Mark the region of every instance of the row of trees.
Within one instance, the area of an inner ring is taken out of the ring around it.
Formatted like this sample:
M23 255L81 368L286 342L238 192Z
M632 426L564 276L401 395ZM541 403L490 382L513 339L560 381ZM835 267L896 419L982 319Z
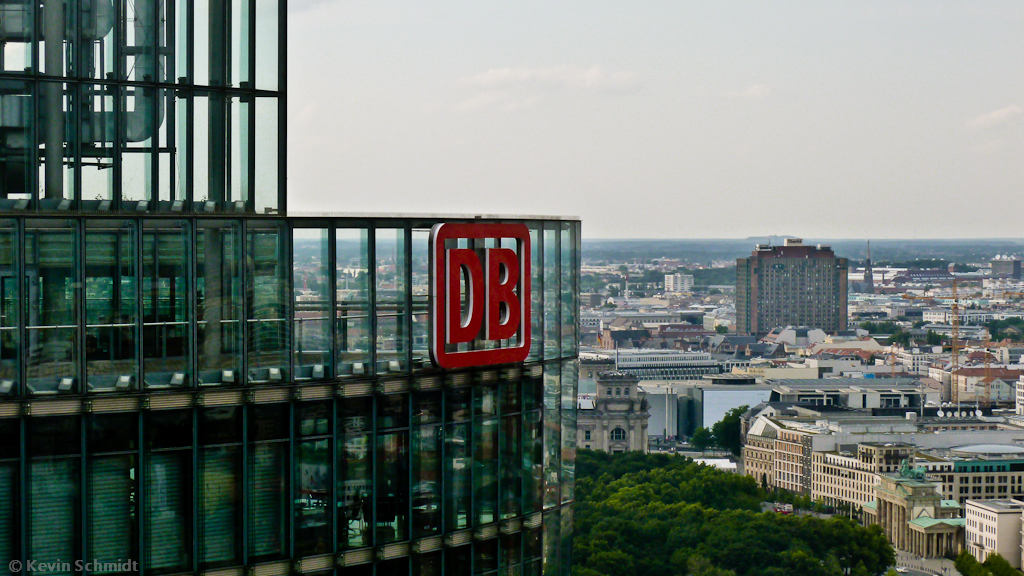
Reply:
M842 517L825 520L809 516L788 516L761 512L761 504L766 495L752 478L723 472L680 456L646 455L638 452L611 455L582 449L577 456L577 466L573 576L671 576L690 574L697 576L799 576L881 575L894 563L894 552L879 527L863 528Z
M715 447L726 450L739 458L742 449L741 416L749 408L746 404L737 408L729 410L721 420L713 425L710 429L702 427L696 429L690 440L690 445L697 449L702 450Z
M1019 576L1019 571L1012 567L1007 560L997 553L993 553L988 556L984 563L979 563L967 550L963 550L957 557L955 561L955 567L962 576Z

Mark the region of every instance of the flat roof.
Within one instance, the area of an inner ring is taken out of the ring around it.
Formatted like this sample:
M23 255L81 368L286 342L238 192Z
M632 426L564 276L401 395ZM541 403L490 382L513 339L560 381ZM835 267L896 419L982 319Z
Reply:
M980 500L968 499L965 503L971 506L976 506L990 509L997 512L1018 512L1024 508L1024 502L1007 499L1002 499Z

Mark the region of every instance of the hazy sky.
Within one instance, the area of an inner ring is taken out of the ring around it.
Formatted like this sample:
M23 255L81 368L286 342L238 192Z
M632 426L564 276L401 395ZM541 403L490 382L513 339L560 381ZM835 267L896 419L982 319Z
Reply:
M291 211L490 213L580 215L585 238L747 237L774 233L834 238L1024 237L1024 4L1021 0L794 2L527 0L504 2L289 0L289 195Z

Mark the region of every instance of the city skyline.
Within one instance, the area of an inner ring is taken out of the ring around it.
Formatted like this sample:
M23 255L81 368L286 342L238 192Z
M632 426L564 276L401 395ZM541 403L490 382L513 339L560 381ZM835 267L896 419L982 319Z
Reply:
M646 3L642 5L517 3L514 7L487 6L345 3L322 1L293 2L290 10L289 143L290 210L426 212L443 201L448 211L471 214L533 212L580 215L585 238L708 238L760 236L781 231L801 237L884 238L1012 237L1017 233L1010 221L995 216L1024 209L1024 73L1024 6L1017 3L920 2L835 4L787 3L770 5ZM339 56L327 59L308 57L313 53Z

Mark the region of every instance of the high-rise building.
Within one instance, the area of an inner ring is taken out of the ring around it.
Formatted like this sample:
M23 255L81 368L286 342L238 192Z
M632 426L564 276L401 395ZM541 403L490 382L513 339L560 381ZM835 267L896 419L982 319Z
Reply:
M691 290L694 284L694 276L680 273L676 273L672 274L666 274L664 277L664 288L666 292L685 292Z
M75 561L90 562L91 574L345 575L568 574L571 545L578 343L579 223L576 219L288 216L285 195L286 2L277 0L3 0L0 9L0 567L13 561L47 563L50 574L76 574Z
M1005 278L1019 280L1022 278L1022 273L1021 260L1017 257L1005 255L997 255L991 262L991 276L994 278Z
M784 246L758 245L749 257L737 259L736 315L738 333L762 335L777 327L804 326L834 332L847 329L848 260L836 256L830 247L804 245L801 239L786 239Z

